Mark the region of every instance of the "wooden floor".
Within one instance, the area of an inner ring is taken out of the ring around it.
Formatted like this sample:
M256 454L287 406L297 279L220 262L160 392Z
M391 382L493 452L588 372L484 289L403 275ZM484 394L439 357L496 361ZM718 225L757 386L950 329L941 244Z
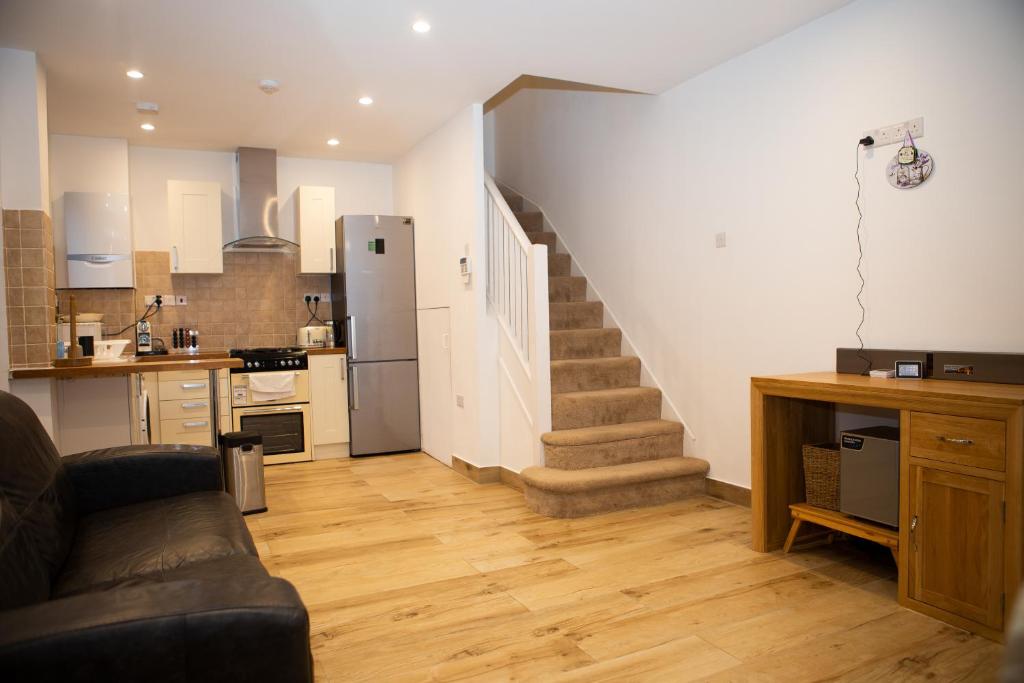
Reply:
M266 469L269 512L246 517L263 558L272 572L293 582L309 608L317 678L321 681L525 680L546 681L894 681L898 680L983 681L995 679L1002 647L896 605L894 567L888 552L843 543L787 556L750 551L750 510L706 497L660 507L574 520L548 519L528 512L519 493L500 484L477 485L422 454L277 466Z

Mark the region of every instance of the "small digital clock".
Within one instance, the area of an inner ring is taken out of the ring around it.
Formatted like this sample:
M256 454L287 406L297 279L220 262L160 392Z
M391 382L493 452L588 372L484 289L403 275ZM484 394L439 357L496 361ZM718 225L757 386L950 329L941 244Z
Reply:
M924 365L922 361L895 361L895 378L924 379Z

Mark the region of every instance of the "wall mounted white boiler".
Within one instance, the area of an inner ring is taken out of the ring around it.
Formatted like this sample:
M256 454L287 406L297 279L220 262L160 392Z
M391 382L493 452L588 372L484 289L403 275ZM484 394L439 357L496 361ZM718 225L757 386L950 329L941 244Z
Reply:
M134 286L131 230L128 195L123 193L99 193L65 192L64 197L64 218L67 246L68 288L130 288Z

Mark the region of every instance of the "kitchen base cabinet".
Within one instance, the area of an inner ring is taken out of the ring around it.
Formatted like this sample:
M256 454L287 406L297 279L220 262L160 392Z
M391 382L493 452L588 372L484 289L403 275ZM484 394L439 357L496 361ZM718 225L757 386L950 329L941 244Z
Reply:
M211 422L214 418L210 405L209 374L205 369L154 373L146 373L142 375L149 409L148 422L150 444L182 444L216 446L212 443ZM221 390L220 404L226 401Z
M348 397L346 356L342 354L325 354L308 356L312 423L311 427L314 459L348 457L349 432L348 413Z

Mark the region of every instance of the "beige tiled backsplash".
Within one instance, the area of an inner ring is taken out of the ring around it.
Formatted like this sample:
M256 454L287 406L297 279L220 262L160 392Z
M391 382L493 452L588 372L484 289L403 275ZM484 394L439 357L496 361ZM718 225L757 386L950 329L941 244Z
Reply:
M105 338L126 338L134 340L134 328L119 334L146 310L145 295L186 296L189 302L184 306L166 306L152 318L154 336L163 339L171 349L171 330L180 327L198 329L200 348L212 349L263 346L289 346L295 344L297 328L305 325L310 316L301 297L308 292L327 292L331 288L329 275L300 275L298 255L275 253L224 253L224 274L210 275L171 275L169 252L137 251L135 255L136 288L132 290L60 290L61 311L67 311L68 294L75 293L79 312L104 312L103 333ZM326 321L332 317L330 303L320 303L319 316Z
M13 367L47 363L55 356L56 342L55 309L56 303L52 222L48 215L38 210L16 210L4 209L3 214L3 242L10 362Z

